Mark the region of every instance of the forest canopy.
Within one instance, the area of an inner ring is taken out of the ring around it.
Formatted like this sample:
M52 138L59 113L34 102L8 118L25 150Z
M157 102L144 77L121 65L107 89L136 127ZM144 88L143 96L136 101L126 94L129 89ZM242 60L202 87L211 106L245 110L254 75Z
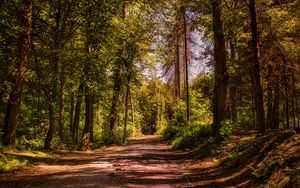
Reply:
M145 134L160 134L163 138L172 142L174 147L194 147L200 144L214 143L218 144L234 133L255 130L264 135L271 129L297 129L300 124L300 71L300 2L296 0L166 0L44 0L3 0L0 5L0 131L1 146L14 146L20 149L69 149L88 150L106 145L126 143L129 138Z

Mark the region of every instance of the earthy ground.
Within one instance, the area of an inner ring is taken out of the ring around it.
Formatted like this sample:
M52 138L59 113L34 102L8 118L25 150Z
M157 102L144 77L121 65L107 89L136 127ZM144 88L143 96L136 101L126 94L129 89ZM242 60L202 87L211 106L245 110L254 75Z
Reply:
M231 169L225 171L218 167L216 159L201 157L203 158L195 157L191 152L173 149L165 143L155 136L146 136L141 138L133 140L129 146L112 147L104 151L98 151L79 153L80 152L69 153L57 161L48 163L40 162L36 165L18 172L5 174L0 175L0 187L142 187L217 187L251 187L248 175L250 173L242 169L237 170Z

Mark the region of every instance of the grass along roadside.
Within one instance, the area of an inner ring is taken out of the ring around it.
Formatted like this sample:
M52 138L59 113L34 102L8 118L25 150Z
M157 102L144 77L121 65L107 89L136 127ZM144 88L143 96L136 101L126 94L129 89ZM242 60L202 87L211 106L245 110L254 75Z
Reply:
M60 158L60 155L55 153L40 151L34 150L30 150L20 151L10 148L1 148L0 151L0 173L5 173L15 171L41 162L51 162L56 160Z

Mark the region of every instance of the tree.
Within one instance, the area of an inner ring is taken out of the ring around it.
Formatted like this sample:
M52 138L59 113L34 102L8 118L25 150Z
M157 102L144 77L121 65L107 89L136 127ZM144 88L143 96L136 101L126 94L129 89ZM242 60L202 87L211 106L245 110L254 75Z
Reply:
M123 138L122 143L124 144L126 140L127 136L127 130L128 114L128 105L129 101L130 87L129 83L127 83L126 91L125 96L125 110L124 125L123 134ZM129 79L128 82L130 81Z
M228 79L229 79L227 70L226 61L226 57L225 42L223 30L223 24L221 18L221 0L211 0L212 10L213 23L214 41L214 50L215 72L215 80L213 106L213 133L215 137L217 142L221 141L220 129L222 125L222 121L226 119L226 115L228 108Z
M13 87L11 93L10 93L6 111L4 125L3 145L15 145L17 124L19 116L20 111L21 97L22 89L24 84L25 76L26 64L28 60L28 56L30 45L32 25L32 0L24 0L22 6L20 6L24 8L20 11L20 29L19 34L18 51L19 51L17 64L16 65L16 70L17 72L14 78L13 83Z
M265 123L264 102L263 95L263 91L261 83L261 68L259 59L258 42L258 34L256 12L255 0L250 0L249 8L251 20L251 32L252 36L251 45L251 59L253 63L253 69L252 67L253 73L252 82L254 90L255 112L256 110L256 122L261 133L265 133L266 131Z
M83 35L85 39L85 51L84 60L83 71L85 98L85 121L80 143L79 150L86 150L91 149L90 144L93 140L93 132L95 111L94 106L96 101L97 85L100 84L96 82L102 82L101 78L97 80L95 77L98 77L97 74L106 74L105 71L106 71L104 63L96 54L100 54L101 46L105 46L105 45L108 40L107 38L109 35L111 27L111 22L113 9L111 7L110 1L103 3L100 1L86 1L84 4L84 10L82 16L85 22L82 26ZM97 66L103 67L98 71Z
M186 109L187 122L190 123L190 116L189 99L189 80L188 61L188 46L187 35L187 31L186 8L187 4L185 0L183 7L182 5L181 10L181 11L183 18L183 26L184 44L184 56L185 74L185 85Z
M191 55L189 45L191 43L189 27L189 20L187 6L188 8L188 1L177 0L174 5L171 3L171 9L175 9L174 13L171 13L173 17L172 21L168 19L163 20L171 26L171 28L166 27L165 30L171 33L166 36L164 36L169 44L165 47L164 51L170 52L174 54L174 58L167 59L166 63L164 65L164 76L169 77L169 81L174 81L173 85L175 89L174 95L177 102L178 103L180 99L181 95L181 78L184 78L184 90L186 106L186 120L189 124L190 120L190 116L189 87L189 67ZM168 12L164 13L168 16ZM167 58L168 58L169 54L166 54Z

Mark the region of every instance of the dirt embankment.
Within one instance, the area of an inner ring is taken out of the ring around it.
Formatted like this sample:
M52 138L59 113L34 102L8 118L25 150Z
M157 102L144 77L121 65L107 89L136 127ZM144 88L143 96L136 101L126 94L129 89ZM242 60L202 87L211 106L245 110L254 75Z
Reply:
M287 130L289 131L273 131L266 135L259 135L255 134L235 136L222 147L220 148L211 150L214 155L210 154L202 156L197 160L192 162L189 166L190 170L198 172L190 176L192 181L195 181L194 187L300 187L300 135L293 131ZM197 151L201 156L201 152Z

